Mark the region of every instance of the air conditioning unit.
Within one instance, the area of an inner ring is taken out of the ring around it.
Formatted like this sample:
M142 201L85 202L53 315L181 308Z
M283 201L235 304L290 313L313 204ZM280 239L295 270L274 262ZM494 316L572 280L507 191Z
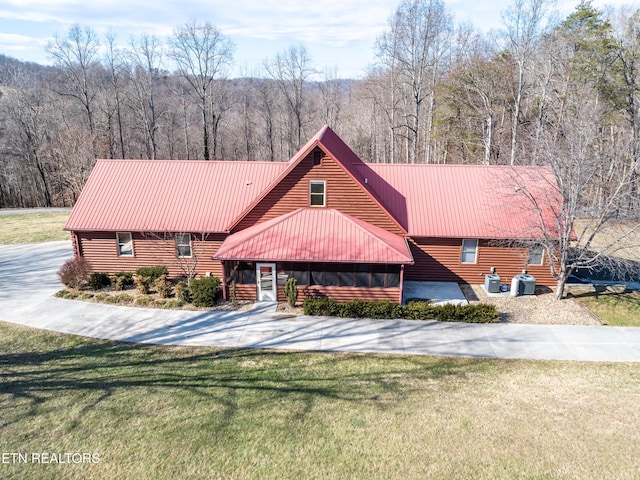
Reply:
M485 277L485 281L484 286L485 290L489 293L500 293L500 276L496 274L487 274Z

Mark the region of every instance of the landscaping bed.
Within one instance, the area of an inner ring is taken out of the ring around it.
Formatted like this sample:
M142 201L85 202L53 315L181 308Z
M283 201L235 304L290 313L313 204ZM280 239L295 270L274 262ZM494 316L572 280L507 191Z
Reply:
M487 294L482 285L467 285L461 284L460 286L465 296L470 303L489 303L495 305L500 314L501 322L525 324L552 324L575 325L602 325L603 323L598 317L574 298L566 298L560 301L554 300L554 293L548 288L537 288L535 295L531 295L515 297L494 297Z

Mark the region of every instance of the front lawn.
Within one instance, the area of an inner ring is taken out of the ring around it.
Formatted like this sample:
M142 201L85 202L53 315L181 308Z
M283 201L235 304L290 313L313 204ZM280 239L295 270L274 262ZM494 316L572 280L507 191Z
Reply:
M471 478L478 479L544 478L549 479L638 478L640 474L636 445L640 444L640 417L637 412L640 395L640 364L607 364L568 362L545 362L354 354L293 353L252 350L150 346L91 340L0 323L0 443L4 453L25 453L29 462L0 462L0 478L110 479L114 478L353 479ZM86 453L98 463L59 464L31 462L33 453L44 454Z
M616 326L629 326L640 327L640 292L622 293L602 292L575 295L578 300L602 319L607 325Z

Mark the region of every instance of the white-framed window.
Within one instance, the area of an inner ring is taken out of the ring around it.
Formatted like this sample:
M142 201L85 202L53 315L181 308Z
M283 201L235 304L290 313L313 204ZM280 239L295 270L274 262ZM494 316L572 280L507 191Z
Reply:
M132 236L131 232L117 232L116 235L118 256L126 256L130 257L134 256Z
M527 265L542 265L544 256L544 247L541 245L535 245L528 248L528 256Z
M461 263L470 264L475 264L477 260L478 240L476 239L462 239L462 246Z
M326 206L326 181L310 181L309 186L309 205L322 207Z
M191 239L191 233L177 233L176 236L176 253L178 257L183 257L187 258L192 256Z

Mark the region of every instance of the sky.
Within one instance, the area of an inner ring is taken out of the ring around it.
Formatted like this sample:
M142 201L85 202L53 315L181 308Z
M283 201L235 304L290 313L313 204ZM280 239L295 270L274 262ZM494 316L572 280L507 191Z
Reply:
M52 64L46 53L47 43L56 36L64 38L73 24L91 28L102 38L110 31L116 34L117 43L126 45L132 37L144 34L154 35L163 40L171 35L175 28L192 20L209 21L235 43L233 76L256 74L263 62L293 46L304 46L310 54L313 64L318 70L335 72L339 78L363 78L368 67L375 63L374 43L376 39L385 29L400 0L239 0L0 0L0 53L22 60L46 64ZM457 23L469 22L482 32L499 29L501 25L501 13L512 0L443 0ZM575 8L579 0L558 0L557 9L563 18ZM625 0L593 0L595 6L626 4Z

